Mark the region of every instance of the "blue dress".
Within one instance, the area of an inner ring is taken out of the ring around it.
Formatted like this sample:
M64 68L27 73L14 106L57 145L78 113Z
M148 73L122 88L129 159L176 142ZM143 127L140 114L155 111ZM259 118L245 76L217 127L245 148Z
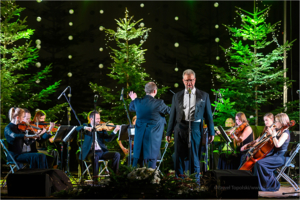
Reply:
M289 130L287 130L283 132L285 132L288 134L288 138L281 147L278 148L274 147L272 151L264 158L258 161L254 166L254 167L253 171L254 175L258 176L258 182L259 190L262 191L278 191L280 187L280 184L273 172L279 167L283 166L285 162L285 157L284 155L287 150L289 144L290 138L290 134Z

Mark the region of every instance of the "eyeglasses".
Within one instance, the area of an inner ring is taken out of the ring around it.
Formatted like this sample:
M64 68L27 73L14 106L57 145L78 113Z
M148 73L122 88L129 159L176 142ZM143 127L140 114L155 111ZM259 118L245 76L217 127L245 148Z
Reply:
M192 82L196 79L193 79L189 80L185 80L183 81L187 83L188 82Z

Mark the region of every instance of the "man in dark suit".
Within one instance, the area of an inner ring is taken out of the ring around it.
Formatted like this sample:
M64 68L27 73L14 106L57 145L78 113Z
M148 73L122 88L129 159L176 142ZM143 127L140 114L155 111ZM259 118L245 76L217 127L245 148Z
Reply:
M189 121L191 121L191 161L190 166L191 170L190 173L196 173L196 178L198 183L200 184L200 165L199 160L201 153L200 147L201 143L201 135L203 132L203 119L205 119L205 123L207 124L210 144L214 138L214 127L210 101L209 96L207 93L195 88L196 76L194 70L188 69L183 72L183 82L185 86L185 90L180 91L173 96L171 110L167 132L166 138L169 143L174 130L175 150L175 173L177 176L181 174L185 171L185 167L184 162L189 159L189 150L188 146L189 140Z
M104 142L109 142L116 138L116 134L120 127L118 124L117 126L109 136L106 130L96 131L95 137L95 158L94 162L95 166L94 173L94 180L98 179L95 176L97 176L99 171L99 165L98 163L99 159L112 159L112 168L115 173L117 173L119 168L120 154L117 152L110 152L105 145ZM93 137L92 133L93 127L97 126L100 122L100 115L98 112L94 111L89 114L90 124L83 124L82 128L87 131L85 131L84 140L82 148L82 150L79 155L79 160L93 160L92 143L93 145ZM94 123L94 118L95 120L95 126ZM82 152L82 156L81 158L81 154ZM79 129L76 130L79 131Z
M162 137L163 135L164 125L166 125L165 115L170 113L170 108L165 104L163 100L157 99L154 98L157 93L157 87L154 82L150 82L145 85L145 89L146 95L142 98L137 98L137 94L132 91L128 94L132 100L129 106L129 110L136 113L137 118L135 128L135 133L133 153L134 160L133 161L133 167L137 167L137 163L143 160L148 163L148 167L155 169L158 155L159 155Z

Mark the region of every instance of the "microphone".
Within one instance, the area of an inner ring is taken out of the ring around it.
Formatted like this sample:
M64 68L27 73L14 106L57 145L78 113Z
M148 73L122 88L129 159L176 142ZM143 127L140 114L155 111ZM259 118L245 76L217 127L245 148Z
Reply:
M62 92L58 98L59 100L61 97L66 91L70 86L67 86L63 92Z
M120 100L122 100L123 96L124 87L123 89L122 87L121 95L120 96Z
M224 103L223 100L222 95L219 89L218 91L219 95L219 99L220 98L222 103Z
M296 93L299 94L300 92L300 90L297 90Z
M94 95L94 102L95 104L98 100L98 95Z

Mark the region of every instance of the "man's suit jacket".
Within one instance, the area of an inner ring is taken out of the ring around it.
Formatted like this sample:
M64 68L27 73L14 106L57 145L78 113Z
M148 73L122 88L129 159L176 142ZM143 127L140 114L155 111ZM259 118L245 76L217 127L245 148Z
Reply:
M79 155L79 159L81 160L81 152L82 154L82 160L85 160L89 152L90 152L93 141L93 139L92 132L85 130L84 133L84 140L82 148L82 150ZM108 150L104 143L106 142L110 142L111 141L115 138L116 134L112 132L109 136L107 132L108 131L102 130L104 131L97 131L97 140L100 147L103 152L109 151ZM89 124L83 124L82 129L84 125L85 126L91 127L91 125ZM79 129L75 129L78 131L79 131Z
M142 98L137 98L129 104L129 110L136 113L137 118L135 127L134 148L134 158L140 158L141 151L143 154L143 159L157 159L160 149L164 126L166 124L165 115L170 113L170 108L165 104L163 100L159 99L156 99L149 95L146 95Z
M201 133L203 133L203 119L205 119L205 123L207 124L208 130L208 134L212 136L214 136L215 135L214 128L213 118L211 110L211 106L209 97L208 93L207 93L196 88L196 96L195 117L195 121L201 119L200 128ZM173 96L171 110L167 132L167 136L171 136L174 130L176 123L180 123L182 119L184 114L183 109L184 89Z

